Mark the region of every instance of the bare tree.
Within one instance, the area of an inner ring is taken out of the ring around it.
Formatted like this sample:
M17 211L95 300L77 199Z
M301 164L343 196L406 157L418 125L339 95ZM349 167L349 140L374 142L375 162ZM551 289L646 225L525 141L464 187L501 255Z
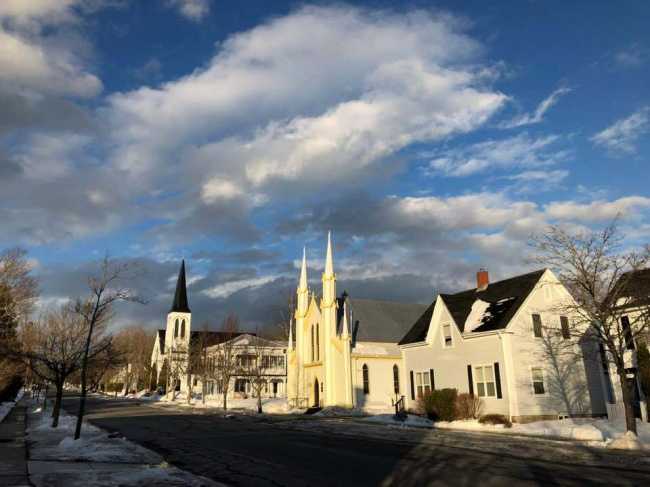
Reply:
M250 342L244 347L244 354L248 355L251 359L244 362L244 368L243 373L249 378L254 395L257 399L258 413L262 413L262 392L267 388L268 370L271 366L271 360L272 348L267 340L257 337L250 337Z
M214 378L214 369L213 365L214 359L213 355L208 350L211 344L209 328L209 323L206 322L201 330L196 334L194 339L190 343L190 374L194 380L201 382L202 403L205 403L205 399L208 381Z
M221 387L221 391L223 400L223 409L227 410L227 396L230 390L230 384L231 380L236 374L237 368L236 345L233 339L240 335L239 328L239 321L234 315L230 314L222 322L220 331L222 332L224 341L217 346L215 357L215 375Z
M179 389L183 378L189 378L189 350L184 344L174 341L169 350L168 371L167 369L168 377L167 397L169 394L170 390L172 394L172 401L175 401L177 389ZM191 394L191 391L188 391L188 398Z
M22 339L22 347L14 353L19 358L41 379L52 382L56 388L56 393L52 426L57 427L64 384L68 378L80 368L84 355L87 353L90 360L108 348L111 343L110 336L99 339L95 337L87 348L86 341L88 326L86 322L64 305L59 310L46 312L35 322L29 322L22 325L20 331Z
M593 353L592 359L599 359L612 366L620 380L628 430L637 433L632 400L632 390L628 384L626 366L630 350L639 339L645 336L649 316L647 306L625 319L630 292L629 284L635 273L647 267L650 262L650 247L646 245L639 249L626 250L622 249L622 237L616 227L622 216L618 215L610 225L600 232L589 231L569 232L559 225L551 225L542 232L531 236L531 245L538 253L527 262L543 265L551 268L572 297L554 306L554 313L572 317L560 329L551 331L556 334L563 333L569 338L575 338L583 344L581 353ZM556 342L554 348L561 347L566 343L566 352L570 354L576 340L565 340Z
M119 285L120 282L145 275L145 273L137 268L137 264L133 262L121 262L113 258L107 253L100 263L100 276L90 276L86 279L91 293L85 298L77 298L74 305L75 312L82 317L87 325L86 345L81 367L81 394L74 438L79 440L83 419L87 389L86 376L90 347L94 333L100 334L106 330L114 316L114 304L121 301L133 302L145 304L143 300L139 298L131 288Z
M274 306L272 312L273 321L272 324L273 331L271 333L267 333L267 338L283 341L287 341L289 338L291 324L296 308L296 294L292 291L287 293L280 293L278 305Z
M19 247L14 247L0 252L0 402L5 391L9 394L20 387L21 379L21 374L24 370L24 365L16 359L13 353L20 345L18 335L16 331L21 320L26 319L29 314L38 295L37 282L30 274L31 268L26 258L27 251Z
M125 362L127 366L126 378L125 382L128 388L132 386L139 392L141 387L146 387L149 380L151 365L151 345L154 340L155 333L142 327L136 326L131 326L122 330L116 335L115 339L123 353Z

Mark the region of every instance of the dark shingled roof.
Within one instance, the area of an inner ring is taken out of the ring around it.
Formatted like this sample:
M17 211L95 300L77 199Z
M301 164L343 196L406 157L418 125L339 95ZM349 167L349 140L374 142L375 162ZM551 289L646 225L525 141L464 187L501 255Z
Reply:
M173 303L172 307L170 312L180 312L189 313L191 312L188 306L187 292L186 288L185 265L183 258L177 282Z
M441 294L440 296L449 310L460 331L464 332L465 323L471 311L473 303L479 299L485 302L490 303L482 320L482 324L471 332L479 332L492 331L506 328L509 323L544 273L546 269L543 269L489 284L485 290L479 291L475 288L454 294ZM400 345L425 341L434 307L435 301L424 314L419 318L400 342Z
M374 300L352 299L346 297L349 313L348 322L352 336L352 343L365 342L397 343L409 329L414 321L426 310L426 305ZM342 303L339 303L339 311L343 309Z
M623 309L650 304L650 268L624 273L616 284L614 293L621 297L630 298L630 301L618 309Z

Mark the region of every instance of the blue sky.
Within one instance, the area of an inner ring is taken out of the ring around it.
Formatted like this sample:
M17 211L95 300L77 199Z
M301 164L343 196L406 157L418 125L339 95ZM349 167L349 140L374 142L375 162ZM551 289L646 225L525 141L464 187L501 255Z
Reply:
M141 322L153 327L165 318L181 253L187 255L191 302L196 320L217 323L231 310L249 326L270 322L272 306L294 288L302 246L307 247L312 287L318 291L327 231L332 231L339 288L359 297L427 302L437 293L471 287L477 267L487 267L495 280L526 270L527 236L554 221L575 228L599 228L621 211L626 244L646 243L650 230L647 182L650 141L650 5L644 1L622 3L505 1L297 3L293 2L222 2L206 0L43 0L0 4L0 40L7 48L0 55L0 245L28 247L41 283L43 305L54 305L83 290L85 276L104 252L140 261L152 275L136 287L150 303L145 307L121 306L117 325Z

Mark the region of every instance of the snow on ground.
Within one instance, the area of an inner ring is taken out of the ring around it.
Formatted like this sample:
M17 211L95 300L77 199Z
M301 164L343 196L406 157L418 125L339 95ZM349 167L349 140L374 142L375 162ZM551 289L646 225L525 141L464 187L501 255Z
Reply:
M409 415L404 425L429 428L484 432L504 434L516 436L534 436L565 439L586 442L591 446L616 448L621 449L650 449L650 424L637 420L638 441L625 440L626 432L626 426L624 422L611 422L605 419L579 418L536 422L524 424L513 424L512 428L506 428L502 425L481 424L476 420L471 420L435 423L417 416ZM396 421L391 414L380 414L363 420L367 422L395 425L401 425L401 421Z
M221 486L208 479L202 478L168 465L160 455L101 429L84 421L80 440L73 440L76 418L61 411L58 428L51 428L51 403L45 412L42 405L30 399L27 411L27 431L29 443L29 464L30 481L37 486L65 485L70 486L139 486L146 485L169 486Z
M206 410L223 411L223 402L221 397L211 396L207 397L205 403L202 402L200 395L193 396L189 405L187 402L187 398L185 394L179 394L174 401L161 395L158 404L163 405L172 405L191 408L197 410ZM303 414L305 410L297 409L290 409L288 404L286 398L268 398L262 398L262 410L264 414ZM257 413L258 406L256 398L238 399L228 397L226 405L229 412L248 413Z
M356 409L350 409L338 406L328 406L313 415L315 417L363 417L368 416L368 413L362 410Z
M22 390L21 390L13 401L8 402L0 403L0 422L2 422L4 418L8 415L10 411L16 403L20 401L24 394Z

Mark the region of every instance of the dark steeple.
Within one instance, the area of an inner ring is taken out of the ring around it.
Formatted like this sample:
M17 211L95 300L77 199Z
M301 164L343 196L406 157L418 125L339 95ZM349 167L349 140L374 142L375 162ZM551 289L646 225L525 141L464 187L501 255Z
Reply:
M185 265L183 258L177 282L173 303L172 307L170 312L180 312L189 313L191 312L188 306L187 292L186 288Z

